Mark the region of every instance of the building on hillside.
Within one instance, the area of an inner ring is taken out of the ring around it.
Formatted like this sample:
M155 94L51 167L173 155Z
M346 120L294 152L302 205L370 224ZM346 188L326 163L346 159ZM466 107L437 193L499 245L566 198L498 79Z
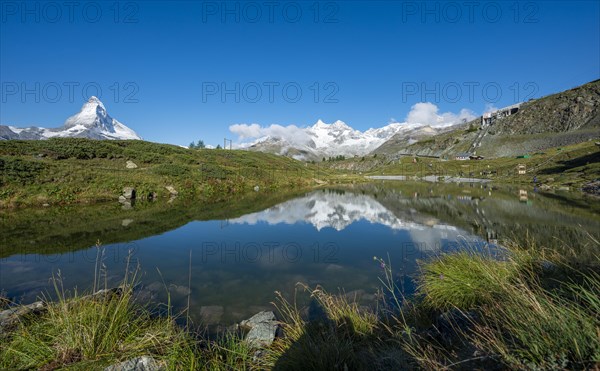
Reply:
M494 124L495 121L514 114L518 112L522 103L518 103L513 105L509 106L490 112L484 113L482 116L481 127L486 127L486 126Z
M528 200L528 195L527 190L521 190L523 189L519 190L519 201L522 202L527 202Z
M473 155L469 156L469 159L472 160L483 160L484 158L483 156L477 155Z
M467 153L459 153L455 155L455 160L469 160L472 155L473 154Z
M517 167L517 171L518 175L522 175L526 174L526 165L522 164L518 164Z

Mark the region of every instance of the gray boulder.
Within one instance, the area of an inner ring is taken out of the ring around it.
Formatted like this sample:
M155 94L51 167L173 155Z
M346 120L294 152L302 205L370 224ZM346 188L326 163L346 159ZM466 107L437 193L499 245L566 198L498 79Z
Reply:
M155 371L164 370L164 367L161 367L152 357L148 356L140 356L105 368L104 371Z
M0 335L2 335L6 332L10 331L20 320L23 316L30 315L36 315L41 313L46 310L46 305L43 301L38 301L31 304L7 309L0 312Z
M250 329L245 338L245 341L251 345L257 347L262 347L271 345L276 336L279 325L276 319L275 314L271 311L261 311L250 318L241 322L240 325L243 328L248 328Z

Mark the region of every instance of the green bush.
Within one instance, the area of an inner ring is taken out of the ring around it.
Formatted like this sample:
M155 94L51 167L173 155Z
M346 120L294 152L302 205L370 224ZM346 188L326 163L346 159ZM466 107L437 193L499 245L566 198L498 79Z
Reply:
M177 177L181 177L186 176L190 174L190 169L184 166L175 164L160 164L153 168L152 170L155 174L160 175L170 176Z
M43 163L35 161L29 161L11 158L0 158L0 173L2 176L0 179L0 185L12 182L15 182L23 185L33 183L36 179L46 167Z

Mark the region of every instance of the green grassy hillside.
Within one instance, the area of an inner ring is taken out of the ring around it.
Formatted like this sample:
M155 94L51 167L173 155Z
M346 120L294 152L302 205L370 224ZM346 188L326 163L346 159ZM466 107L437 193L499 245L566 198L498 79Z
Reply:
M552 148L543 151L531 153L523 152L521 156L516 156L464 161L421 157L416 157L416 163L413 156L403 156L399 158L384 155L370 156L363 158L355 158L328 164L331 169L349 172L359 176L372 175L399 175L419 178L427 176L455 176L482 178L491 179L495 184L518 183L516 184L532 183L535 176L537 184L556 189L567 186L571 189L579 189L584 185L594 181L600 179L600 148L592 141L587 141L578 144ZM521 175L517 174L517 167L520 163L526 166L526 174Z
M169 198L171 193L164 187L171 186L178 192L178 197L216 201L251 190L257 185L264 190L292 189L314 185L323 182L318 178L329 178L331 172L325 173L316 166L277 155L244 151L189 149L171 145L137 141L100 141L76 138L62 138L40 141L0 141L0 208L28 205L61 204L117 200L125 187L134 187L139 198L146 198L153 192L160 198ZM126 168L128 161L133 162L138 168Z

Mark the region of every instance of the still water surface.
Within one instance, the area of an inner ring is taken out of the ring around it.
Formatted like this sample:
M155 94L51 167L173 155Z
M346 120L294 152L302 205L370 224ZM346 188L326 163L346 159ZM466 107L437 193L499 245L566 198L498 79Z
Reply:
M119 204L58 208L1 213L2 237L0 241L0 290L11 299L28 303L52 288L49 278L60 273L66 288L90 289L98 256L102 252L108 286L117 285L123 274L129 255L132 266L140 266L138 293L143 300L165 301L169 291L175 309L186 308L189 294L191 318L198 323L227 325L246 318L260 310L269 308L277 290L291 296L298 281L311 286L320 285L332 292L340 290L357 297L365 304L373 303L381 270L372 257L389 257L398 281L409 295L414 289L414 279L418 273L417 260L439 253L465 248L497 250L506 238L520 242L533 238L545 246L560 246L566 242L580 247L588 244L590 235L597 238L600 230L599 203L567 194L542 194L533 189L506 188L496 189L482 185L428 185L397 182L383 182L338 189L324 189L289 195L257 194L216 205L141 203L125 209ZM94 243L97 239L103 244L100 252Z

